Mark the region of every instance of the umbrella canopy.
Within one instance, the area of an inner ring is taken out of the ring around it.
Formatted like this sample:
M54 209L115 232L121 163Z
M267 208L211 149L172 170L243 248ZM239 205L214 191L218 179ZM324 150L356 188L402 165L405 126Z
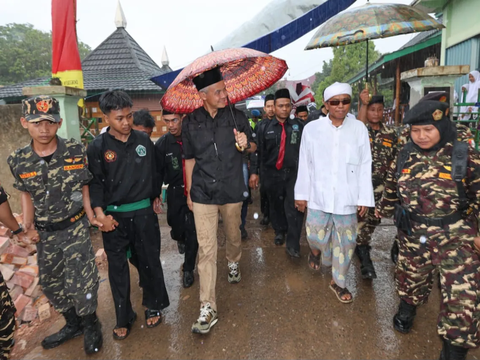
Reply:
M192 80L196 76L219 65L224 79L230 102L235 103L246 99L268 88L282 78L288 68L285 61L256 50L245 48L235 48L212 52L197 59L187 67L183 69L167 90L161 101L162 107L169 111L179 113L189 113L204 105Z
M320 27L306 46L306 50L344 45L370 40L404 34L444 28L444 26L429 15L414 7L408 5L398 4L380 4L368 3L360 7L348 9L331 18Z

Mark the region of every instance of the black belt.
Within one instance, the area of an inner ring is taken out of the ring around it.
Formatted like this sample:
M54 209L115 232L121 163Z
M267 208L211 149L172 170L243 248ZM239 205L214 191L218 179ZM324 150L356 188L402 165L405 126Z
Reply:
M442 227L453 224L464 218L463 214L460 212L455 212L451 214L441 218L430 218L418 215L410 211L409 215L410 219L416 222L423 224L427 226L433 226Z
M83 209L77 213L68 218L56 223L46 222L39 222L35 221L35 226L37 230L49 232L63 230L67 228L76 222L82 219L85 215L85 210Z

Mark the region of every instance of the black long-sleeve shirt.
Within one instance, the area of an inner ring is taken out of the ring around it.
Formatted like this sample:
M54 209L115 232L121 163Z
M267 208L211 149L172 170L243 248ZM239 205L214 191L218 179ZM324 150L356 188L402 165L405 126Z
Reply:
M254 129L254 136L257 142L257 148L256 152L251 155L250 160L250 173L252 174L256 174L258 175L260 171L260 163L261 157L260 153L261 149L261 142L263 131L265 127L271 120L272 119L264 118L266 119L262 119L259 123L257 123Z
M158 178L159 183L164 183L173 186L179 186L184 185L183 174L183 164L182 160L183 156L182 145L182 138L177 139L172 133L167 133L160 138L155 144Z
M281 141L282 127L276 118L275 118L265 125L260 134L257 135L260 149L259 151L260 162L266 173L273 171L271 170L277 171L276 166L278 158ZM286 139L285 146L285 154L282 169L288 169L292 171L297 171L298 167L299 154L300 144L304 123L302 120L296 118L292 119L288 118L285 122Z
M92 208L99 207L104 209L109 205L120 205L133 203L148 198L152 199L160 195L161 187L157 180L154 146L149 137L143 132L133 130L126 142L118 140L107 132L96 137L89 145L87 149L89 171L93 174L93 179L90 183L90 193Z
M222 205L229 203L236 203L245 200L244 194L247 190L243 177L243 154L236 149L234 131L235 125L229 108L219 109L214 119L202 106L191 113L183 120L182 129L183 148L185 159L195 159L195 166L193 170L190 194L192 201L197 203ZM245 115L237 109L232 109L235 115L239 132L244 132L250 142L253 142L251 127Z

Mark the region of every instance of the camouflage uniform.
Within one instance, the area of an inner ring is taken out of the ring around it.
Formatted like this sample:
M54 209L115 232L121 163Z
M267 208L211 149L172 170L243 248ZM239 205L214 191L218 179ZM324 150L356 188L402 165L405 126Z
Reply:
M11 298L9 294L8 289L1 273L0 274L0 360L7 359L9 358L10 352L14 344L15 317L14 315L16 311L15 307Z
M15 151L7 160L15 180L14 187L23 192L27 192L31 195L35 210L35 224L40 236L40 241L37 245L40 280L44 293L58 311L62 313L73 307L79 317L94 313L97 306L98 274L92 245L90 240L88 220L84 217L82 187L88 184L92 177L85 164L86 153L84 147L74 139L68 140L57 137L57 149L48 163L34 152L30 145ZM63 221L72 222L69 226L62 230L51 230L50 225Z
M438 333L454 345L465 348L477 347L479 341L478 322L480 315L479 307L480 265L479 257L473 249L473 240L477 233L477 225L472 216L466 216L452 224L442 226L429 226L412 220L412 235L408 236L402 231L398 230L400 251L395 273L396 287L401 299L412 306L426 303L432 287L434 269L438 268L440 275L442 299L438 321ZM427 218L443 218L448 215L460 211L457 186L451 176L453 144L448 141L445 146L432 153L424 154L413 147L397 182L396 175L397 159L392 163L387 176L383 197L376 209L384 216L392 216L394 204L398 202L409 211ZM478 215L480 192L480 155L474 150L469 150L467 175L464 184L471 209Z
M380 200L384 189L384 185L388 168L395 157L397 153L397 146L398 138L395 129L380 123L380 130L374 131L369 124L366 125L368 130L370 140L372 156L372 180L374 191L375 204ZM380 219L376 217L374 208L369 208L367 214L362 218L358 217L357 240L357 245L369 245L372 235L376 228L380 223Z
M0 360L7 359L9 358L10 352L14 344L14 337L13 337L15 329L15 315L16 310L3 277L0 272ZM7 201L7 195L2 186L0 184L0 205Z

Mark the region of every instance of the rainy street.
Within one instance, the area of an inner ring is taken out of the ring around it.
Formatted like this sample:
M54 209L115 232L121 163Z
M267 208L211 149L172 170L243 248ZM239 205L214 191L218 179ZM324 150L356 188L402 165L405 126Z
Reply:
M129 337L123 341L114 341L111 334L115 323L114 311L105 264L100 265L99 316L103 326L104 345L100 353L90 358L107 359L196 359L200 358L229 359L235 358L274 359L300 358L313 359L437 359L441 348L441 342L436 332L436 319L439 308L439 291L435 283L429 303L418 310L414 326L410 334L404 335L393 331L392 320L398 305L393 280L393 265L390 259L390 249L395 231L389 220L374 233L372 257L379 277L371 283L361 279L358 261L355 257L349 272L348 285L354 297L353 304L341 304L328 287L331 276L328 269L324 268L317 272L310 270L307 264L308 246L303 235L302 240L301 258L293 260L285 253L285 248L273 245L274 232L271 227L264 229L253 216L258 212L258 192L253 192L254 204L249 207L247 227L249 239L243 242L243 254L240 264L243 278L239 284L234 285L227 283L227 266L225 256L225 238L220 223L218 262L217 297L219 321L206 336L192 334L190 330L199 313L199 285L197 273L195 285L185 290L181 285L181 267L183 255L178 254L176 243L171 240L164 215L160 215L162 238L162 263L171 304L164 312L163 323L154 329L146 329L136 270L131 268L132 302L138 318ZM45 351L40 344L43 337L59 330L65 322L56 315L53 320L40 325L27 336L18 337L13 359L85 359L82 336L54 349ZM93 235L95 250L101 246L101 238L98 232ZM468 353L468 359L480 359L480 349Z

